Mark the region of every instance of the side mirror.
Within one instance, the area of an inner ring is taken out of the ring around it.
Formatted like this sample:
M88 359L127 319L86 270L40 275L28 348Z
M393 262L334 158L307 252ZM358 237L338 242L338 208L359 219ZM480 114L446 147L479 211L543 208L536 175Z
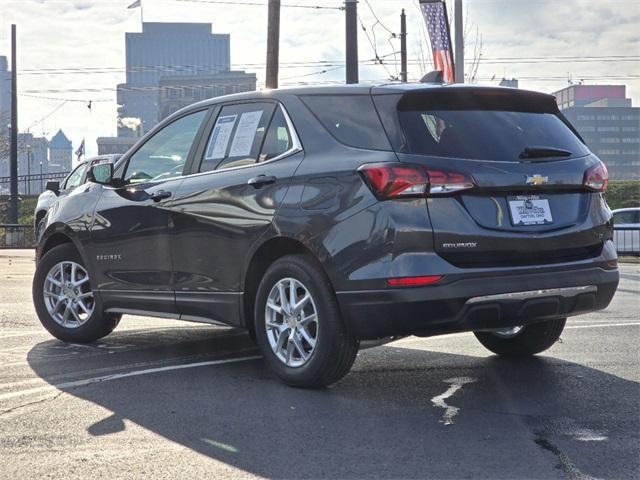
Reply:
M91 166L91 167L88 173L88 177L89 181L100 184L104 185L108 185L112 183L113 179L113 175L114 171L113 164L109 163L102 163Z
M58 194L60 190L60 182L58 181L48 180L45 186L45 190L48 190L53 192L56 194Z

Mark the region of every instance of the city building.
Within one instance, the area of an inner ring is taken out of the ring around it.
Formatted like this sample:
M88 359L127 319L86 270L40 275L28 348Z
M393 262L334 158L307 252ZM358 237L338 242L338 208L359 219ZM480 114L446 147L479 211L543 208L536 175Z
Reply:
M98 149L98 155L115 154L124 154L130 147L134 145L138 138L134 137L98 137L96 141Z
M30 133L18 133L18 176L47 174L49 170L49 143L47 139L43 137L35 137ZM19 185L19 189L22 193L31 194L40 193L40 189L42 184L42 179L32 179L29 181Z
M73 151L73 147L71 142L61 129L49 140L49 172L66 172L70 171L72 167Z
M500 81L499 86L514 88L518 88L519 84L519 80L514 78L510 79L504 78Z
M6 56L0 56L0 134L5 133L6 135L7 128L10 122L11 102L11 73L8 69L8 61Z
M242 71L226 71L211 75L175 76L164 76L159 79L159 102L160 120L168 116L183 107L202 100L228 94L252 91L256 91L256 74Z
M576 128L592 151L606 164L612 179L640 179L640 108L632 106L632 100L626 97L626 85L583 85L570 86L553 93L562 112Z
M226 34L213 34L211 23L166 23L144 22L142 32L127 32L125 38L126 62L126 83L117 86L118 116L122 118L135 118L141 121L139 133L145 134L159 121L158 90L160 80L164 75L179 76L210 75L230 70L230 36ZM129 137L136 136L137 132L123 125L118 125L118 136Z

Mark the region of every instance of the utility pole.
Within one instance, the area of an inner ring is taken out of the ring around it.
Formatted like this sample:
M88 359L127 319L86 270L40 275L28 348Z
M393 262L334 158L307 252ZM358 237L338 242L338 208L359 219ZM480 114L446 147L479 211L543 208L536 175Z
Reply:
M268 20L267 43L266 78L265 86L269 89L273 89L278 88L279 51L280 12L280 0L268 0Z
M401 17L400 40L401 71L400 76L401 82L407 83L408 79L407 64L407 48L406 39L407 35L406 26L406 17L405 10L402 8Z
M17 86L16 35L16 25L12 23L11 30L11 54L12 58L11 65L11 119L10 150L10 194L9 217L9 223L13 224L17 224L18 218L18 167L17 161L18 153L17 143L18 135L17 108Z
M462 0L455 0L454 12L455 42L455 58L454 62L455 70L455 83L464 83L465 80L464 75L464 42L463 21Z
M357 0L345 0L345 23L346 45L346 83L349 84L358 83L359 79L358 64L358 41L357 36L358 32L357 21Z

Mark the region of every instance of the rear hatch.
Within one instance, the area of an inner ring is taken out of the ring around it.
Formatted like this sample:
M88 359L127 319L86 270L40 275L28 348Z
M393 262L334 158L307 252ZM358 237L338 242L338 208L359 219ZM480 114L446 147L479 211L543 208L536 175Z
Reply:
M601 194L593 192L601 188L592 182L585 186L586 179L606 177L606 168L587 148L573 128L561 114L552 96L519 90L473 87L434 87L393 95L374 95L374 99L400 161L425 166L432 183L427 205L434 231L435 250L444 258L459 267L488 267L544 264L578 260L599 255L608 232Z

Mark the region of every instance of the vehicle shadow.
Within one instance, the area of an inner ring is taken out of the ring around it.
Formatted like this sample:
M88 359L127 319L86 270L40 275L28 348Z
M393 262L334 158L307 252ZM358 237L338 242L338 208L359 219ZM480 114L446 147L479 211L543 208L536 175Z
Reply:
M29 365L40 377L69 394L101 406L113 413L85 428L94 437L125 431L125 419L194 451L256 475L274 478L562 478L574 472L605 478L627 478L639 469L637 438L640 427L638 407L640 384L585 366L545 356L517 360L453 354L398 347L393 344L361 352L351 373L333 388L312 391L285 387L268 371L261 359L218 364L212 362L256 355L255 346L244 332L206 328L161 330L117 332L103 341L89 346L66 345L56 341L39 342L28 354ZM204 361L211 363L195 368L163 371L72 388L63 384L92 376ZM451 426L440 423L444 410L433 406L431 399L450 389L452 378L466 377L465 384L445 402L460 409Z

